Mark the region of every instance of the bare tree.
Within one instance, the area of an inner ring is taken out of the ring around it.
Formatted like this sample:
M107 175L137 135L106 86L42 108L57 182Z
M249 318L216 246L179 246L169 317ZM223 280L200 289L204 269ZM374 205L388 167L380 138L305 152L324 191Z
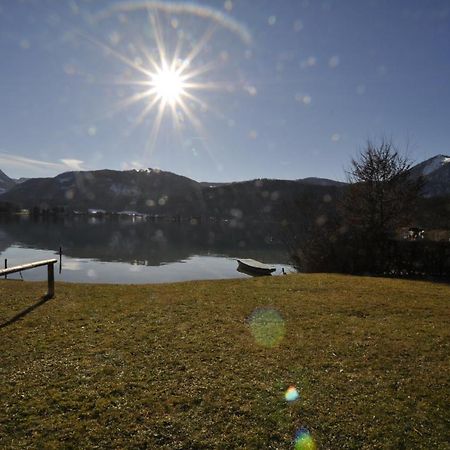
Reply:
M399 152L392 142L383 139L378 146L369 140L366 148L351 162L351 166L347 174L350 185L343 203L344 217L355 235L363 257L367 260L369 270L379 270L384 266L383 259L384 249L388 238L401 226L409 225L421 190L421 180L411 178L410 174L411 162Z

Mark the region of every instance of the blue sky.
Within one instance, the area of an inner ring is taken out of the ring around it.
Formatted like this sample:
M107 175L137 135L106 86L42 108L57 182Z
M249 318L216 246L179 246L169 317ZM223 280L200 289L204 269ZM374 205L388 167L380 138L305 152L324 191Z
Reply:
M450 2L435 0L348 0L344 1L254 0L176 2L153 2L150 9L141 2L36 0L12 1L0 3L0 168L12 177L49 176L72 169L121 169L157 167L204 181L228 181L263 177L292 179L316 176L343 180L345 168L368 138L389 137L417 163L438 153L450 154ZM183 62L192 48L199 49L186 70L196 88L186 87L185 91L196 99L182 98L186 109L175 103L175 120L168 106L164 109L160 126L155 132L159 103L140 120L143 111L155 97L146 96L131 105L129 99L143 92L151 70L146 54L158 59L155 23L171 62L178 42L181 47L176 61Z

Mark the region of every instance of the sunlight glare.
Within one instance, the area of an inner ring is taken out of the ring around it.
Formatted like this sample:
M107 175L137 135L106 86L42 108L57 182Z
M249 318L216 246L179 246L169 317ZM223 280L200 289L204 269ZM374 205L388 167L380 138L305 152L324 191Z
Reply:
M147 9L150 29L153 35L153 42L149 45L139 42L131 42L130 46L140 53L140 58L131 58L117 48L113 48L89 35L81 35L88 41L104 50L108 54L135 71L137 76L129 76L115 83L135 87L129 96L124 96L113 111L119 111L136 104L144 104L142 109L130 126L133 129L146 121L152 124L145 150L146 158L150 156L156 147L156 143L161 126L166 116L171 117L174 131L180 139L182 131L191 125L197 135L204 137L206 133L201 120L196 114L196 110L203 112L212 111L221 116L219 112L212 108L195 93L199 91L223 90L229 83L210 81L205 81L204 77L210 72L217 68L217 61L213 60L207 61L201 64L193 63L205 49L215 30L213 27L209 27L200 39L189 43L190 48L184 56L182 47L187 38L180 35L177 40L174 51L168 52L160 23L156 14L151 11L160 9L161 5L155 2ZM152 115L152 120L146 120ZM135 11L133 6L130 11ZM135 5L137 10L141 8ZM168 29L172 32L172 26Z
M176 71L172 69L166 68L152 74L151 83L160 99L172 105L177 104L180 100L182 95L185 93L184 88L185 87L182 76Z

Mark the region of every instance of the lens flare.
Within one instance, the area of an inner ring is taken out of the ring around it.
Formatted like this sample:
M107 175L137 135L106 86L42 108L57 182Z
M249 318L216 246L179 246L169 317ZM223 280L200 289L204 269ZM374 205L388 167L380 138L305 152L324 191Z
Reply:
M190 14L211 21L217 25L229 30L236 35L247 45L252 44L252 37L250 31L245 25L240 23L230 15L224 13L220 10L209 6L193 2L160 1L156 0L146 0L142 1L132 1L117 3L102 11L93 18L96 20L102 20L116 13L139 12L152 10L159 11L169 14ZM230 8L225 5L225 9L230 10Z
M299 394L295 386L290 386L285 393L285 400L289 402L292 402L298 399L299 398Z
M284 337L285 333L285 324L283 319L277 310L267 308L255 310L250 317L249 323L251 332L256 342L263 347L272 348L278 346Z
M303 428L301 428L296 432L294 444L294 449L297 450L316 450L317 446L314 440L307 429Z

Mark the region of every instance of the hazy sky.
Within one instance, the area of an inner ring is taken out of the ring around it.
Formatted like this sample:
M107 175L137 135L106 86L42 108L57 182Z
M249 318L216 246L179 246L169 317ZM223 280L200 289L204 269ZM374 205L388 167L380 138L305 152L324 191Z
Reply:
M121 169L157 167L204 181L228 181L263 177L296 179L311 176L343 179L345 167L368 138L392 137L401 149L408 147L409 156L417 162L440 153L450 154L450 0L428 0L249 0L186 2L138 2L38 0L0 1L0 168L12 177L48 176L72 169ZM151 91L155 70L150 60L161 66L158 48L164 47L167 64L174 62L186 79L183 93L163 108L163 100Z

